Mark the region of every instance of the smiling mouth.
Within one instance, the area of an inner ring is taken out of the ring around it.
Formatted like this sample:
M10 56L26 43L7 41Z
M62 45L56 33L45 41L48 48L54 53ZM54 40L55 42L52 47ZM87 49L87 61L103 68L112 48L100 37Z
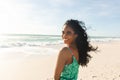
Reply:
M68 39L64 39L64 41L70 40Z

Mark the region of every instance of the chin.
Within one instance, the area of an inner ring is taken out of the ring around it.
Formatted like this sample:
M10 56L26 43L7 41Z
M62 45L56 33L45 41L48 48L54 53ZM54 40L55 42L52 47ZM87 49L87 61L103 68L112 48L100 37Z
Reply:
M64 44L69 45L69 43L64 41Z

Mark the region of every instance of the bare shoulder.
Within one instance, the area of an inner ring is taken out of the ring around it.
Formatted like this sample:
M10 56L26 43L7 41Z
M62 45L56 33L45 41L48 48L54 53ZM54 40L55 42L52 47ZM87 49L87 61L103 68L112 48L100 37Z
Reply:
M64 47L60 49L58 56L58 58L55 71L55 77L56 79L54 80L58 80L59 77L60 79L60 75L63 70L65 65L67 61L67 57L66 53L68 50L68 48L66 47Z
M68 53L68 47L62 47L60 50L60 52L64 53L65 52L67 51Z
M67 54L69 52L68 47L64 47L60 49L59 53L59 57L66 58L67 56L66 52Z
M62 48L61 48L59 53L62 55L66 55L64 54L69 52L68 47L64 47Z

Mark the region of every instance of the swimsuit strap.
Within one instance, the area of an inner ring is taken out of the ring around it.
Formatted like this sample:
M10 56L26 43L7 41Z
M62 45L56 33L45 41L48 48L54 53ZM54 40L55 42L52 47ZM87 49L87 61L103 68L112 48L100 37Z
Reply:
M72 55L73 56L74 56L72 51L68 46L68 49Z
M68 47L68 49L72 55L73 58L76 59L77 63L78 62L76 58L73 54L72 50Z

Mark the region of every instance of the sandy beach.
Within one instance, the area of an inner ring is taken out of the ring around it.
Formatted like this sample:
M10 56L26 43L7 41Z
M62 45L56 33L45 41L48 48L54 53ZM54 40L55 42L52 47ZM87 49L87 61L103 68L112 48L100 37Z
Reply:
M13 49L16 51L6 50L1 50L0 53L0 80L53 80L55 65L56 65L56 61L59 49L64 45L61 44L59 45L52 45L46 46L49 48L51 47L57 50L56 51L54 54L48 55L43 55L35 54L27 55L27 53L20 51L22 50ZM111 41L109 42L92 42L93 45L99 47L99 52L95 53L90 53L93 57L87 67L81 67L81 65L79 69L78 80L120 80L120 41ZM16 53L18 54L15 54Z

